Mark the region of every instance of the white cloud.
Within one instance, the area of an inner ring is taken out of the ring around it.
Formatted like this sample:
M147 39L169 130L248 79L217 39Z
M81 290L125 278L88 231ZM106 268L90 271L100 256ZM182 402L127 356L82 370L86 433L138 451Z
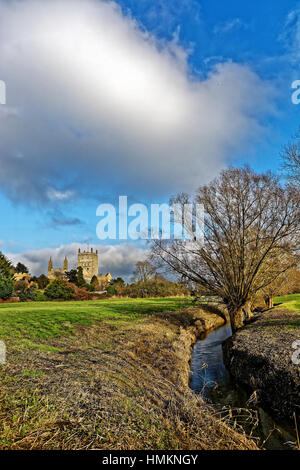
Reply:
M111 272L114 277L120 276L125 279L129 280L134 270L135 265L137 261L144 260L147 255L147 250L139 247L133 243L126 243L118 245L93 245L94 250L98 249L99 253L99 271L103 273ZM47 275L48 262L51 256L55 267L62 267L65 256L67 256L69 263L69 269L74 269L77 265L77 258L78 248L81 248L82 251L88 249L86 244L73 243L68 245L62 245L56 248L46 248L38 250L33 250L22 253L7 253L6 256L15 264L22 262L28 267L32 275L39 275L43 273Z
M60 191L56 189L52 188L49 188L47 192L47 197L48 197L50 201L66 201L72 199L73 196L74 198L74 192L72 191Z
M123 16L116 3L92 0L25 0L0 3L0 69L7 86L7 106L0 107L0 186L10 197L27 202L36 200L53 203L64 202L75 194L79 196L96 192L163 196L178 190L191 190L214 175L238 148L259 131L259 116L268 109L272 91L268 83L264 83L250 68L229 62L216 65L208 77L202 80L190 76L187 64L187 54L176 42L164 43L141 31L134 20Z
M242 21L238 18L234 18L223 23L219 24L214 27L214 32L215 34L226 33L239 29L247 29L247 25Z

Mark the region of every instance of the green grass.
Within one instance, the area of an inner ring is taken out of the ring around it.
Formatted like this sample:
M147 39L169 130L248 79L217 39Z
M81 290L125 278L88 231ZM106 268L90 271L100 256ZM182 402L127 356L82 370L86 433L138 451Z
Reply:
M300 294L293 294L291 295L290 295L275 297L274 302L274 304L279 304L280 309L286 309L296 311L300 310Z
M0 304L0 339L10 339L26 341L31 340L39 340L71 334L75 325L82 325L89 326L101 322L116 324L142 320L147 315L157 314L166 311L175 311L191 305L191 299L185 298L157 298L153 299L113 299L97 301L45 302L37 302L10 304Z

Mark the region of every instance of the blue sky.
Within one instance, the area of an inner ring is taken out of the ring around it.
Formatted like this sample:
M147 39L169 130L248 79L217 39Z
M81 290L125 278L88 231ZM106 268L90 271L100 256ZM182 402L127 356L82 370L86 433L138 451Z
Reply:
M68 252L73 262L76 246L97 245L100 250L100 271L111 271L125 276L131 272L135 260L144 254L142 243L99 242L96 237L96 207L102 203L116 203L119 195L127 194L130 202L163 203L171 195L182 190L192 192L200 185L216 176L219 170L231 164L239 165L250 164L256 171L280 171L280 150L299 126L299 107L291 103L291 82L300 78L298 63L300 51L300 4L296 1L275 2L270 0L248 2L212 0L120 0L115 3L92 0L25 0L18 2L0 0L0 79L7 83L7 104L0 106L0 208L2 215L0 248L15 261L22 260L37 274L45 270L48 255L52 255L58 264Z

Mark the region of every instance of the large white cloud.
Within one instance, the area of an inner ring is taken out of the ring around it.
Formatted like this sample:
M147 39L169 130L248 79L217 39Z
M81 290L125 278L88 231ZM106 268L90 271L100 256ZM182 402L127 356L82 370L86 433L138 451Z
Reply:
M125 243L118 245L93 245L93 249L98 249L99 253L99 271L103 273L111 272L114 277L121 276L128 281L133 273L136 262L146 259L147 254L147 250L140 247L133 243ZM56 248L47 248L36 250L31 250L24 253L7 253L6 255L15 265L19 262L23 263L29 268L32 275L39 275L43 273L47 275L48 263L51 256L55 268L62 267L65 256L67 256L69 263L69 269L74 269L77 265L77 258L78 248L81 248L82 251L87 249L86 244L73 243L68 245L62 245Z
M228 62L217 65L204 80L190 75L187 63L187 53L175 42L163 43L141 30L133 19L124 17L115 3L92 0L28 0L7 2L0 0L0 69L7 86L7 106L0 106L0 186L10 197L29 202L33 200L63 202L79 194L108 192L162 196L174 191L191 189L213 176L231 154L258 131L260 114L269 109L269 102L272 91L268 83L263 82L249 67Z

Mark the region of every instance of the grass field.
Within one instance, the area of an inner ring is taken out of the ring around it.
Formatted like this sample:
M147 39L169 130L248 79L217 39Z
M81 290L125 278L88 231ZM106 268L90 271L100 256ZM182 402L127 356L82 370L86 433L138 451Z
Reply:
M183 308L191 305L191 299L185 298L165 298L153 299L114 299L97 301L43 302L36 302L9 304L0 304L0 339L15 340L38 340L72 334L76 325L90 326L104 322L105 324L112 323L115 325L125 324L133 321L142 321L149 315L161 314L165 311L177 311Z
M4 304L0 305L0 339L5 341L7 348L7 360L5 365L0 365L0 449L233 449L256 448L255 444L247 439L244 434L228 427L226 415L220 418L197 396L189 390L188 380L191 337L186 328L195 323L195 314L202 328L205 322L211 322L212 314L196 308L185 309L191 305L191 299L169 298L165 299L131 299L78 302L55 302Z
M291 310L300 311L300 294L293 294L291 295L275 297L274 302L274 304L280 304L277 308Z

